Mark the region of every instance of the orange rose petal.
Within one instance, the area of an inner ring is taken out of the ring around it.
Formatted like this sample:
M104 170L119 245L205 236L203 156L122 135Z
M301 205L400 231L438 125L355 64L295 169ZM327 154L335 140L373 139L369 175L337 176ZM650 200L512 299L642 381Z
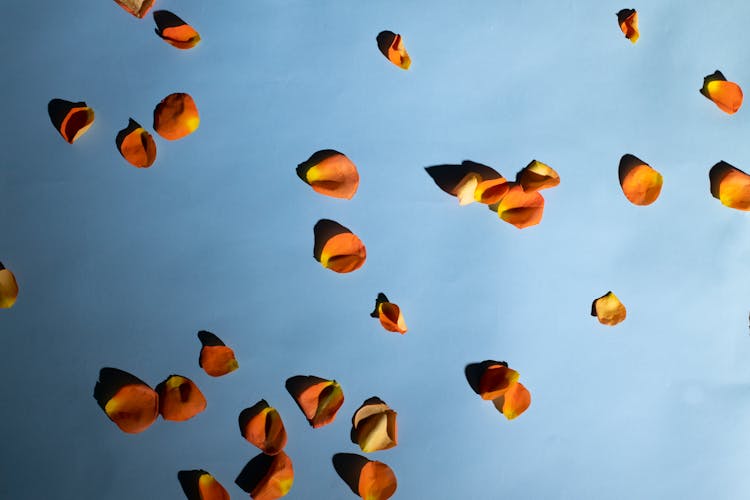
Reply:
M382 31L376 38L379 49L387 59L395 65L405 70L409 69L411 61L403 43L403 40L400 34L396 34L390 31Z
M633 9L623 9L616 14L618 18L618 23L625 37L635 44L639 38L638 19L637 11Z
M253 406L242 411L239 416L239 421L240 431L243 437L249 442L257 447L264 453L268 455L274 455L279 453L284 447L287 441L287 434L282 420L278 412L275 408L269 406L265 400L261 400Z
M132 119L130 119L127 127L119 132L116 138L116 145L122 157L132 165L139 168L148 168L154 163L156 156L156 145L151 134Z
M238 368L238 363L235 357L234 351L223 343L215 334L207 331L201 331L197 333L202 345L199 357L199 365L209 376L216 377L222 376L232 372Z
M296 171L298 176L318 193L337 198L350 199L355 195L359 184L359 175L355 164L343 154L334 150L322 150L315 153L306 161L298 165Z
M168 43L176 48L185 50L193 48L200 42L201 38L197 31L172 12L164 10L154 11L153 16L157 27L154 32Z
M517 382L520 376L518 372L510 368L504 363L500 362L487 366L480 377L478 390L481 397L486 400L493 400L503 395L513 385Z
M517 173L516 178L516 183L522 187L524 191L537 191L557 186L560 182L559 174L553 169L547 165L536 160L532 160L527 166Z
M530 406L531 402L530 392L519 382L513 384L499 397L493 400L495 407L509 420L513 420L524 412Z
M713 165L709 173L711 195L720 200L723 205L734 209L746 211L750 210L750 176L741 170L723 161Z
M313 376L296 376L286 380L286 388L300 408L310 424L314 428L318 428L333 422L337 413L344 401L344 395L340 385L334 380L328 380Z
M371 317L375 318L379 318L381 324L387 331L396 332L403 334L407 332L407 329L403 315L398 305L389 302L386 296L381 291L376 298L375 310L371 313Z
M154 423L158 416L159 402L157 393L144 382L131 374L114 368L102 368L99 375L99 379L94 388L94 398L110 419L123 431L127 433L141 433Z
M382 462L374 461L369 461L362 469L360 475L358 489L360 497L366 500L386 500L394 494L397 488L397 480L395 475L391 468Z
M178 479L188 500L230 500L229 494L226 490L208 471L202 470L184 470L178 472Z
M261 453L249 461L237 477L235 483L255 500L273 500L283 497L291 490L294 480L294 473L291 459L285 452L281 451L276 455L271 456Z
M185 421L204 411L207 405L205 397L194 383L188 378L178 375L170 375L166 380L157 385L156 390L159 395L159 412L165 420L178 421Z
M198 111L194 101L190 95L185 93L173 93L162 100L156 107L154 111L154 129L159 135L168 140L178 140L192 133L199 128L200 120Z
M500 202L509 190L509 185L506 179L502 177L492 179L484 180L478 183L474 192L474 199L478 202L489 205Z
M10 270L6 269L2 263L0 263L0 308L11 308L16 302L19 291L18 285L14 275Z
M370 452L389 449L397 445L397 413L389 408L383 401L376 397L372 397L365 401L353 416L351 436L353 442L359 445L363 452Z
M496 196L498 189L504 194L505 188L496 187L505 182L503 176L488 166L467 160L459 164L448 164L426 167L425 170L439 188L450 195L458 197L460 204L464 205L476 200L484 203L488 203L483 197ZM488 191L486 195L483 194L486 189Z
M713 74L705 76L703 86L700 91L705 97L711 100L723 111L729 114L733 114L737 112L741 106L743 101L743 94L739 85L733 82L727 81L723 74L717 70Z
M627 199L635 205L644 206L652 204L659 197L663 182L663 178L660 173L638 158L629 154L625 154L621 159L618 173L621 187Z
M592 306L591 315L597 317L600 323L611 326L614 326L626 319L626 308L613 293L610 291L601 297L594 300Z
M95 116L93 109L87 106L85 102L74 102L57 99L52 99L48 104L48 112L50 119L65 141L71 144L81 137L91 126L94 122Z
M143 18L151 8L153 6L154 0L114 0L119 5L125 10L136 17Z
M542 219L544 207L544 199L540 193L536 191L524 191L522 187L515 183L509 183L510 187L507 193L499 203L496 210L501 219L515 226L520 229L538 224Z
M364 264L366 257L366 250L362 241L347 228L336 222L328 219L320 219L314 227L314 258L320 262L322 266L338 273L348 273L358 269Z

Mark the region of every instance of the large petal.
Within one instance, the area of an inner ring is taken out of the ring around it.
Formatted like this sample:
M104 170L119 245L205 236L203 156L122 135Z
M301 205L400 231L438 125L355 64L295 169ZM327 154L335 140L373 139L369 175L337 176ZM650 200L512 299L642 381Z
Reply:
M19 291L18 285L14 275L10 270L6 269L2 263L0 263L0 308L10 308L15 304Z
M376 397L372 397L365 401L353 416L351 436L353 442L359 445L363 452L370 452L389 449L397 445L397 413L389 408L383 401Z
M497 206L497 212L499 217L503 220L515 226L520 229L538 224L540 223L543 215L544 205L544 199L540 193L536 191L525 191L520 185L510 182L511 186L507 193L502 199Z
M713 165L709 173L710 185L710 190L713 196L721 201L723 205L734 209L746 211L750 210L750 176L741 170L723 161Z
M285 496L293 486L294 478L294 472L291 459L283 450L272 456L261 453L249 461L237 477L235 483L255 500L274 500Z
M154 129L159 135L168 140L178 140L194 132L199 126L200 120L197 108L194 101L190 95L185 93L173 93L163 99L156 107L154 111Z
M355 164L343 154L334 150L322 150L316 152L306 161L298 165L296 171L298 176L318 193L337 198L350 199L355 195L359 184L359 175Z
M366 249L362 241L347 228L337 222L327 219L320 219L314 227L314 258L320 262L322 266L338 273L348 273L358 269L364 264L366 257Z
M242 411L239 416L239 425L241 434L247 441L256 446L264 453L268 455L276 455L283 449L287 441L287 434L282 420L278 412L275 408L269 406L265 400L261 400L253 406Z
M106 367L100 370L99 379L94 388L94 398L110 419L123 431L127 433L138 433L142 432L154 423L159 413L159 399L157 393L143 381L129 373L118 369Z
M661 174L646 163L633 155L629 154L625 154L621 159L618 172L620 184L624 194L629 201L635 205L644 206L652 204L659 197L663 182L663 178Z
M286 381L286 388L306 417L310 425L314 428L318 428L333 422L337 413L344 401L344 396L341 386L334 380L329 380L314 376L293 376Z
M159 412L165 420L178 421L184 421L189 419L204 411L207 405L206 399L195 383L186 377L178 375L171 375L157 386L156 390L159 395Z
M723 74L717 70L713 74L705 76L703 86L700 91L705 97L711 100L723 111L729 114L733 114L737 112L741 106L743 101L743 94L740 86L736 83L727 81Z

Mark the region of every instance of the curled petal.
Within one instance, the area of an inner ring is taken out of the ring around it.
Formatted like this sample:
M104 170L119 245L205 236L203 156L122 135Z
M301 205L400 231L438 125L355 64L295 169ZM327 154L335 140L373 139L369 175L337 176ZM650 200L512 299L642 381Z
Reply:
M141 433L155 422L159 413L159 399L157 393L143 381L128 372L113 368L102 368L99 375L99 379L94 388L94 397L107 416L123 431L127 433Z
M344 401L344 396L341 386L334 380L328 380L313 376L293 376L285 382L287 390L298 405L313 428L318 428L333 422L337 413Z
M190 95L185 93L173 93L162 100L156 107L154 111L154 129L159 135L168 140L178 140L194 132L199 126L200 120L197 108L194 101Z
M232 372L238 368L238 363L235 357L234 351L223 343L215 334L207 331L201 331L197 333L202 345L199 357L199 365L209 376L216 377L222 376Z
M381 324L387 331L396 332L403 334L406 333L407 329L403 315L398 305L389 302L385 294L380 293L376 299L375 310L371 313L371 317L379 318Z
M193 48L200 42L201 38L198 32L191 26L170 11L162 10L153 12L153 16L157 27L155 30L158 36L174 47L184 50Z
M618 23L625 37L630 40L633 44L636 43L639 38L638 19L637 11L633 9L623 9L617 13Z
M72 102L59 99L52 99L48 104L48 113L51 121L55 127L66 141L71 144L81 137L91 126L94 122L95 116L93 109L87 106L85 102Z
M720 200L723 205L739 210L750 211L750 176L741 170L725 162L721 161L713 166L709 173L711 195Z
M253 406L242 411L239 416L239 421L240 431L242 435L247 441L256 446L264 453L268 455L276 455L283 449L287 441L287 436L283 422L278 412L275 408L269 406L265 400L261 400Z
M389 408L384 402L376 397L366 400L363 404L355 413L352 420L352 429L351 433L352 441L359 445L363 452L370 452L389 449L397 445L397 413Z
M700 90L701 94L712 101L723 111L729 114L733 114L737 112L741 106L743 101L743 94L739 85L733 82L727 81L723 74L717 70L712 74L705 77L703 86Z
M481 181L477 185L474 192L474 197L475 201L485 204L490 205L500 202L510 189L509 184L505 178L500 177Z
M611 326L614 326L626 319L626 308L620 301L615 294L610 291L601 297L594 300L592 306L591 315L597 317L600 323Z
M544 207L544 199L540 193L536 191L524 191L522 187L515 183L508 183L512 185L497 206L497 213L501 219L515 226L520 229L538 224L542 219Z
M516 183L522 187L524 191L536 191L557 186L560 182L559 174L553 169L547 165L536 160L532 160L527 166L517 173L516 178Z
M376 38L379 49L387 59L395 65L405 70L409 69L411 62L411 60L405 48L401 34L396 34L390 31L382 31Z
M230 500L230 496L226 490L208 471L202 470L183 470L178 472L178 479L188 500Z
M493 400L495 407L509 420L514 419L524 412L530 406L531 400L530 392L519 382L514 384L501 396Z
M314 258L320 262L322 266L338 273L348 273L358 269L364 264L366 257L366 250L362 241L347 228L336 222L328 219L322 219L317 222L314 228Z
M204 411L207 405L205 397L195 384L188 378L178 375L170 375L166 380L157 385L156 390L159 395L159 412L165 420L178 421L185 421Z
M500 363L497 363L486 366L479 380L479 393L483 400L493 400L503 395L511 387L516 384L520 376L518 372L509 368L506 364Z
M156 156L156 145L151 134L131 118L127 127L119 132L116 139L116 144L120 153L124 159L134 166L140 168L148 168L154 163Z
M658 197L662 188L663 180L662 175L643 161L632 155L626 154L621 159L618 172L621 187L627 199L635 205L644 206L652 204Z
M317 192L328 196L346 199L351 199L357 191L359 180L359 176L356 166L345 155L334 150L323 150L315 153L306 161L298 165L296 170L299 177Z
M426 167L426 171L440 189L449 194L459 198L459 203L463 205L470 203L475 200L484 203L490 203L485 197L495 196L498 190L497 186L504 183L505 179L496 171L488 166L467 160L459 164L445 164ZM500 188L503 195L506 189ZM483 194L485 190L489 190L487 194Z
M294 478L294 473L291 459L285 452L281 451L277 454L272 456L261 453L249 461L237 477L235 483L255 500L274 500L285 496L293 486Z
M366 500L386 500L395 494L397 487L397 479L392 469L387 465L381 462L375 461L369 461L361 470L358 487L359 496Z

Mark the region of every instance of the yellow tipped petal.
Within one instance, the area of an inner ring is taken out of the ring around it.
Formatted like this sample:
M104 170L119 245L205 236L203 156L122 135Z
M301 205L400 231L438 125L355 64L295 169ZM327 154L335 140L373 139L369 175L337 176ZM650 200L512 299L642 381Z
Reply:
M600 323L610 326L614 326L625 320L626 316L626 308L620 301L615 294L610 291L601 297L594 300L592 306L591 315L596 317Z

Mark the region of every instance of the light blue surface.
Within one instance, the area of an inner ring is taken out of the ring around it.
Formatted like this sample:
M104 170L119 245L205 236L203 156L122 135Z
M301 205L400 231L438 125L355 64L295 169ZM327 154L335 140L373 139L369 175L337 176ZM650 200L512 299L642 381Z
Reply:
M333 453L360 451L349 440L350 416L364 399L377 394L399 413L399 447L369 455L395 469L401 499L743 499L750 487L750 368L747 324L750 244L747 214L725 208L709 194L707 170L720 159L750 170L750 109L727 116L698 93L704 77L719 68L727 78L750 89L748 3L652 1L630 6L610 1L519 2L181 1L156 0L156 8L171 10L199 30L204 40L194 51L178 51L155 36L151 14L139 21L108 0L10 3L3 7L3 119L0 123L0 259L17 277L21 291L15 308L0 311L3 446L0 455L0 497L11 499L181 499L177 470L206 468L237 498L246 497L233 480L256 450L239 436L237 414L263 397L280 410L290 437L286 450L294 462L295 482L288 499L354 499L331 465ZM468 159L486 163L510 178L534 157L560 172L561 186L544 192L547 204L541 225L519 231L477 204L464 208L435 186L422 167ZM159 422L140 435L124 435L108 420L91 396L99 369L105 365L127 370L154 386L173 372L193 378L208 398L208 410L186 423ZM130 116L151 131L153 106L171 92L189 92L200 110L201 128L176 143L157 138L158 156L153 168L138 171L120 158L113 141ZM511 423L471 391L463 375L464 365L486 359L506 359L532 393L531 409ZM352 202L319 196L295 176L295 166L318 149L342 150L358 165L362 184ZM360 235L369 253L363 269L345 276L326 271L312 257L312 226L321 218L332 218ZM298 373L337 379L347 398L334 424L312 431L284 387L285 379ZM633 207L620 192L617 163L624 153L635 154L665 175L662 196L650 207ZM96 123L76 144L68 146L50 124L45 107L51 98L86 101L96 112ZM197 366L199 329L210 329L236 350L241 369L225 378L211 379ZM404 336L387 333L368 315L380 290L402 307L410 331ZM590 301L612 289L629 309L627 321L610 329L589 316ZM402 34L414 64L408 72L391 65L378 51L374 37L385 28ZM627 6L639 9L641 38L634 46L620 33L614 13Z

